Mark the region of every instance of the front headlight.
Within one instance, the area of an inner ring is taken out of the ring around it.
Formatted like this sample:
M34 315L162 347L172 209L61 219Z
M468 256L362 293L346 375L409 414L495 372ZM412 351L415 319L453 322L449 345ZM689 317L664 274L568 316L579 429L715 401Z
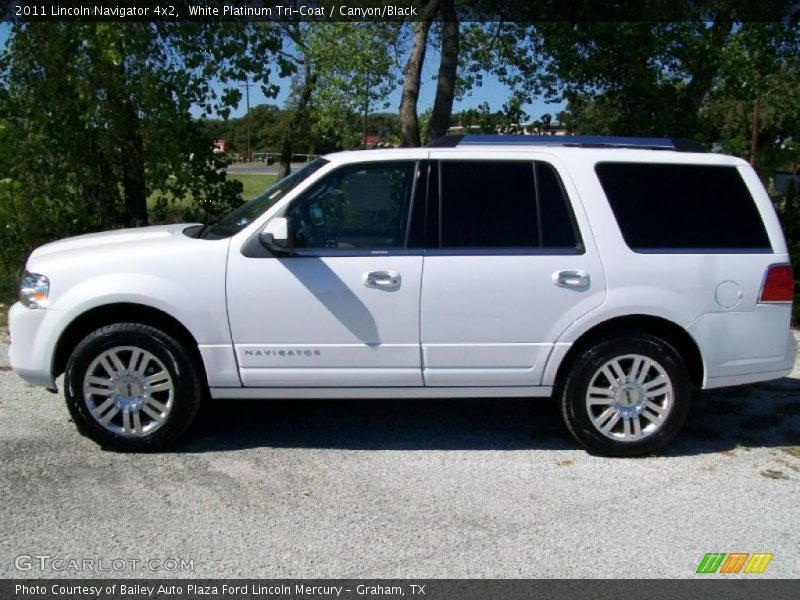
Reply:
M29 308L42 309L47 307L49 291L49 280L46 276L25 271L20 284L19 298L20 302Z

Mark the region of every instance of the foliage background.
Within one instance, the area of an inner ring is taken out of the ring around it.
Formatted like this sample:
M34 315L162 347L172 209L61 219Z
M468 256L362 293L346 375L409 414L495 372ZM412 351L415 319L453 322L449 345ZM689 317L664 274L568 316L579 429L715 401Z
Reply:
M226 138L232 153L275 152L285 173L293 153L318 154L361 147L365 135L378 137L383 145L424 142L430 129L441 132L443 124L480 132L547 133L557 123L574 133L696 138L709 148L750 159L772 195L792 253L796 279L800 273L800 202L796 186L778 195L773 182L778 170L800 173L800 26L795 22L737 22L735 0L719 3L719 13L685 22L575 23L446 23L453 0L423 0L425 20L417 23L156 24L136 23L16 23L0 59L0 303L11 302L25 257L36 246L61 237L110 228L187 220L209 220L243 202L241 182L225 174L230 157L212 152L212 140ZM292 77L285 105L255 105L245 118L229 119L230 110L241 102L243 81L260 86L266 98L278 95L276 77ZM482 77L488 73L508 87L508 98L497 111L485 103L463 113L452 113L452 98L481 97ZM420 112L416 104L422 62L440 60L434 106ZM535 99L564 102L567 108L558 114L527 115L524 108ZM389 99L398 88L403 90L401 105L393 107Z

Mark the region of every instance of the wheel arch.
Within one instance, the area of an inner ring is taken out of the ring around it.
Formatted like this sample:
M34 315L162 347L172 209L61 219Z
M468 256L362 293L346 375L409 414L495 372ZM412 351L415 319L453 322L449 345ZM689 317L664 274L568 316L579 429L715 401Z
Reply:
M173 336L186 347L195 359L197 365L204 377L206 376L204 361L201 356L197 340L183 323L172 315L160 309L142 304L127 302L119 302L92 307L73 319L62 332L58 339L53 356L52 371L54 379L64 372L68 360L76 346L90 333L98 328L116 323L138 323L153 326Z
M674 322L664 318L645 314L631 314L612 318L595 325L580 335L572 344L558 365L554 380L554 388L560 386L572 363L583 350L601 339L624 332L642 332L655 335L671 345L683 359L688 371L690 382L697 387L702 387L705 374L705 368L701 351L697 343L687 330Z

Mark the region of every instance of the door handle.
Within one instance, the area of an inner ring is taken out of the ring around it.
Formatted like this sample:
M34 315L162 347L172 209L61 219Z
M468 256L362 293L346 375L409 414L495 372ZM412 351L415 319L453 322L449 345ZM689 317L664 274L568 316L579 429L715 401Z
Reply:
M391 289L399 287L401 283L401 276L399 272L394 270L378 270L364 273L362 277L362 281L365 286L382 289Z
M590 277L588 273L582 270L562 270L553 273L552 278L554 284L559 287L578 288L588 287L590 281Z

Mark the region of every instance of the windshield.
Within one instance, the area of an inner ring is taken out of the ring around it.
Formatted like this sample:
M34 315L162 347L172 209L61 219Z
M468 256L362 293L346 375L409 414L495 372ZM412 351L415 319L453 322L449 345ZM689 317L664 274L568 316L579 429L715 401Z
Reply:
M199 237L215 239L229 237L239 232L284 196L322 167L329 162L322 158L317 159L291 174L278 181L248 202L222 217L212 224L206 226Z

